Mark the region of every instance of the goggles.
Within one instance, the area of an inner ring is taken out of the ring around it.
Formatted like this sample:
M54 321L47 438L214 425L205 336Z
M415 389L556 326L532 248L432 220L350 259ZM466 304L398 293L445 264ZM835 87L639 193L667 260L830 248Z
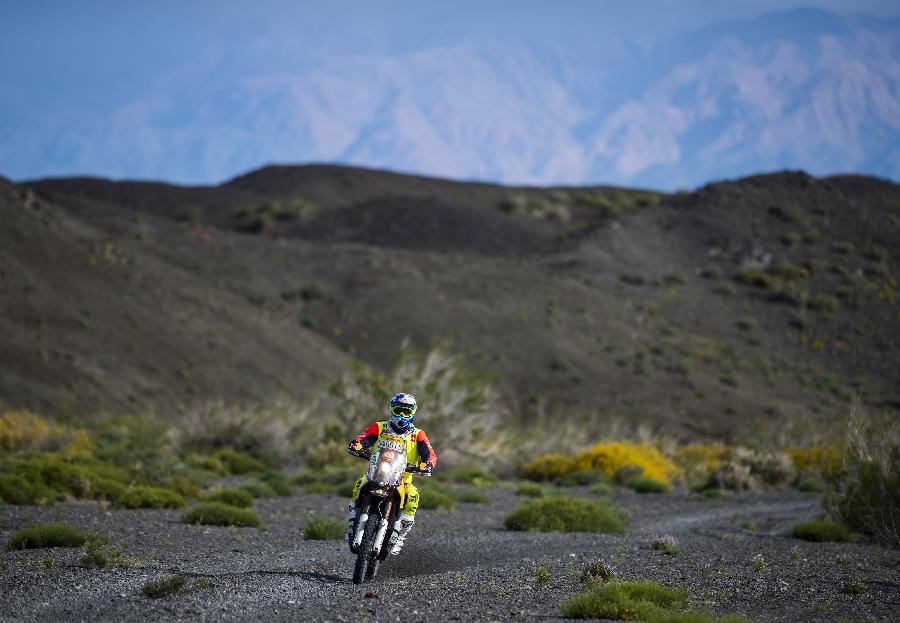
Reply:
M412 417L413 411L411 407L403 405L390 405L390 411L393 415L406 418Z

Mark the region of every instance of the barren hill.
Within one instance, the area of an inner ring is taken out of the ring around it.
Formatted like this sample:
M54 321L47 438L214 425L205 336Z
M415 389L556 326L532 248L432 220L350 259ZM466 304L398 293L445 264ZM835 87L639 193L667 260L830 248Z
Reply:
M82 179L47 180L2 188L2 317L4 365L0 379L0 400L9 404L61 409L168 407L202 399L264 401L281 392L302 398L339 371L348 353L376 367L387 367L405 337L424 349L436 338L447 338L493 372L521 418L568 416L598 427L613 416L646 422L683 435L737 435L770 422L822 422L842 413L853 390L885 409L899 409L900 322L894 296L900 249L900 186L864 176L816 179L793 171L709 185L693 193L675 195L611 188L517 188L456 182L334 166L268 167L214 188Z

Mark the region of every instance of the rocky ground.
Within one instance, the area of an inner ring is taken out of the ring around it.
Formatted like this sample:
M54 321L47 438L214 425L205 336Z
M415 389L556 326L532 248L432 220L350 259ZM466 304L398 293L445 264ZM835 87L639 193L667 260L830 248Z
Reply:
M694 603L718 613L741 612L759 621L900 621L900 558L897 553L869 544L807 543L785 535L793 524L821 513L817 495L792 492L752 493L709 499L678 493L639 496L628 492L618 494L617 503L631 518L625 535L512 533L503 529L502 519L519 501L509 489L497 488L491 504L462 504L455 512L420 510L415 530L403 555L385 562L376 581L356 587L350 580L353 559L342 542L302 540L302 525L311 512L342 517L346 503L338 498L307 495L256 502L268 530L208 528L182 524L179 511L117 511L91 503L69 503L48 507L0 507L0 544L4 544L12 531L30 522L59 520L108 535L138 561L135 565L103 570L79 566L80 550L54 549L0 553L0 619L5 621L112 620L301 620L305 621L472 620L560 620L559 601L582 588L577 578L586 561L604 559L615 564L619 577L649 579L692 589ZM143 582L171 574L208 579L209 586L158 600L141 596ZM668 534L680 542L680 553L668 556L649 547L654 538ZM841 591L845 581L863 582L868 591L854 596ZM535 578L535 565L548 566L551 580L543 588Z

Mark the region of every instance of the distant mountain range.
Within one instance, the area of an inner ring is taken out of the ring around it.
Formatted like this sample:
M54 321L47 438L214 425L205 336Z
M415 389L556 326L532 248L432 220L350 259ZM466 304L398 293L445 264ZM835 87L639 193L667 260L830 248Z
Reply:
M230 71L229 66L187 65L180 75L127 96L123 105L55 114L33 111L19 95L16 119L0 123L0 170L14 178L83 173L195 183L215 183L268 162L340 162L457 178L520 183L561 184L607 183L670 189L771 169L802 168L814 174L853 171L900 179L900 21L844 16L816 10L795 10L739 22L724 23L655 43L629 40L545 42L467 37L369 56L336 54L300 70L260 72L258 62Z

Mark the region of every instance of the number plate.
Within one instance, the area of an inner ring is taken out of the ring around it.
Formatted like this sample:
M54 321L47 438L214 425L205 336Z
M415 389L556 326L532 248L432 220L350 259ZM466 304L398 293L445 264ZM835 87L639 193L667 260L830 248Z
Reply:
M387 440L380 440L377 445L379 449L386 449L393 450L399 452L405 452L405 445L395 441Z

